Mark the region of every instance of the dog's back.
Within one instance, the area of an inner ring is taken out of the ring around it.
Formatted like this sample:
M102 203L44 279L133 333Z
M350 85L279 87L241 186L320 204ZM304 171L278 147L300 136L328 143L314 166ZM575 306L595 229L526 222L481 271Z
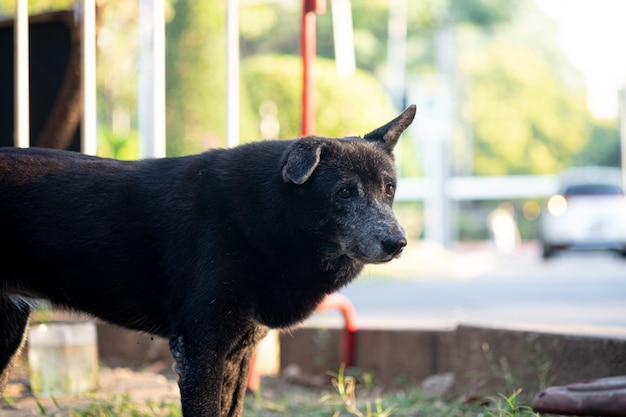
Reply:
M121 316L137 317L124 297L121 292L136 294L150 292L150 286L144 285L147 279L159 279L162 260L156 256L155 245L159 244L158 236L148 218L151 214L148 209L152 196L145 194L151 188L140 186L136 181L137 164L97 158L74 153L45 150L23 150L7 148L0 150L0 223L2 250L0 257L0 278L4 287L26 296L47 298L57 304L86 310L118 323L131 321ZM135 307L144 308L141 304L146 298L136 296ZM145 294L151 298L163 301L157 294Z
M202 272L209 283L213 274L237 274L242 298L252 287L262 292L255 277L275 275L274 271L264 274L261 265L267 269L280 267L275 261L266 257L270 251L283 267L288 264L293 245L265 241L282 226L277 217L278 211L289 212L289 196L282 194L285 188L280 171L280 157L294 141L267 141L227 151L217 150L186 157L137 161L120 161L55 150L0 148L0 242L5 249L0 254L0 281L5 291L30 297L50 299L54 304L86 311L116 324L169 337L172 307L177 308L198 283L198 278L190 279ZM226 251L231 259L224 259Z

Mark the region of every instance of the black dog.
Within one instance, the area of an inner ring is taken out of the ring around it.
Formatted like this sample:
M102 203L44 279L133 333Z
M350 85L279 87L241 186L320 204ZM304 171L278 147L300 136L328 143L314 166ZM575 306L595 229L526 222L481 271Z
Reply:
M392 151L399 137L415 117L414 105L400 116L362 138L352 137L337 139L307 137L290 141L264 141L227 150L215 150L193 156L126 162L55 150L0 148L0 298L0 392L6 383L10 361L21 345L31 309L27 298L44 298L59 306L87 312L117 325L169 338L180 388L184 416L238 416L241 411L251 355L268 328L291 327L311 314L322 299L354 279L365 263L387 262L397 256L406 244L405 235L391 211L396 182Z

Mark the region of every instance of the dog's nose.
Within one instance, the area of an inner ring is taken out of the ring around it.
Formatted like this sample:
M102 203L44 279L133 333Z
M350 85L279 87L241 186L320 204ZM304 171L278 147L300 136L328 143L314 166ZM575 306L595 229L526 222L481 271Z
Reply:
M383 250L388 254L397 255L401 253L406 245L407 245L407 241L405 237L401 236L402 237L394 237L384 240L382 243Z

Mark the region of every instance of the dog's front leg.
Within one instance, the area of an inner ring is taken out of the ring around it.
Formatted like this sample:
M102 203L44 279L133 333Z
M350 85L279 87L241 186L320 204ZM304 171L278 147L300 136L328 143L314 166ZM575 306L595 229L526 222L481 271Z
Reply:
M225 339L196 337L186 337L182 334L170 337L170 348L175 361L175 369L178 374L183 416L188 417L206 416L215 417L239 417L242 411L251 359L258 342L269 332L266 327L253 324L237 326L238 332ZM225 331L222 335L232 334Z
M268 330L265 326L254 325L249 330L244 332L228 354L225 361L222 391L221 396L221 417L237 417L241 415L244 399L248 384L248 377L250 370L251 360L259 341L267 334Z
M215 343L199 343L199 339L176 334L170 337L170 349L175 361L174 369L179 376L178 386L180 390L183 417L220 417L220 403L224 365L224 354L216 349Z

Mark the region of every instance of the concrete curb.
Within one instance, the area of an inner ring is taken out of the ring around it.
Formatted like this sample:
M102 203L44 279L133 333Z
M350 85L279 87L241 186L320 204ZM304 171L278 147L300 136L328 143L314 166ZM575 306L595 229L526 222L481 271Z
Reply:
M626 375L626 329L614 328L514 328L468 325L460 325L455 328L438 330L434 329L360 329L356 336L356 366L365 371L373 371L377 382L387 385L396 385L411 381L419 383L433 374L450 373L454 375L454 391L465 395L478 396L510 391L522 386L525 392L535 392L554 384L565 384L587 379L620 375ZM280 364L283 369L290 364L299 364L303 373L320 374L339 369L341 330L304 327L289 334L282 334L280 340Z

